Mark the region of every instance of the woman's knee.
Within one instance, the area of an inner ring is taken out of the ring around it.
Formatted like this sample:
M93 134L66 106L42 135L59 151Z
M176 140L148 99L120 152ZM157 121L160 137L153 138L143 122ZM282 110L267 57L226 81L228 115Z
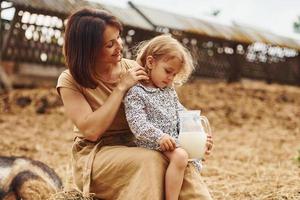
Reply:
M136 147L135 149L134 156L131 158L136 161L137 161L137 163L150 165L152 164L156 166L167 166L167 161L165 157L159 152L154 150L144 149L146 148L140 148Z
M149 150L147 148L145 154L148 162L149 161L156 163L160 163L159 164L167 166L167 160L165 156L159 152L154 150Z

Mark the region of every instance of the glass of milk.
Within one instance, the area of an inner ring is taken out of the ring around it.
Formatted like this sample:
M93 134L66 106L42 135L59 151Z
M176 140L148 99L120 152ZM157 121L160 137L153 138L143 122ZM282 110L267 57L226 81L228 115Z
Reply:
M202 159L204 156L206 150L206 146L207 134L211 134L211 131L209 123L206 117L200 115L200 110L191 110L189 111L179 111L179 121L180 119L179 135L178 139L181 146L186 150L189 155L189 159Z

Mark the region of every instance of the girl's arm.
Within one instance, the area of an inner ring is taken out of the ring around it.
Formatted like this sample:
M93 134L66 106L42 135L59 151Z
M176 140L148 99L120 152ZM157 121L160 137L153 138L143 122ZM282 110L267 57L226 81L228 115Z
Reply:
M85 98L80 92L76 91L66 88L60 88L59 92L62 98L67 116L68 116L79 130L84 134L85 138L92 141L96 141L107 129L113 121L119 108L125 93L131 86L135 84L140 80L148 79L142 67L134 67L127 72L122 78L122 79L116 88L112 92L108 98L101 107L94 111L93 112L89 104Z
M141 140L146 141L152 143L159 144L160 139L166 134L162 132L162 131L151 124L147 119L147 114L145 110L145 106L144 102L142 98L139 94L144 91L138 87L132 87L128 92L124 100L126 118L128 122L130 128L133 133L138 140Z

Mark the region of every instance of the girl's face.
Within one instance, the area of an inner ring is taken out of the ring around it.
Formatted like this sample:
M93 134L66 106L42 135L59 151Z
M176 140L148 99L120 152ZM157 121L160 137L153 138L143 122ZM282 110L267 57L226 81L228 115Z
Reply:
M99 56L99 62L104 63L117 63L121 60L122 56L122 52L123 46L122 40L120 36L120 32L119 29L113 26L108 25L105 30L103 36L103 46L100 51Z
M150 85L154 87L163 88L170 86L173 84L174 77L178 74L181 69L182 65L182 63L179 59L175 57L167 60L162 58L163 59L156 60L151 56L150 55L147 59L147 66L150 70Z

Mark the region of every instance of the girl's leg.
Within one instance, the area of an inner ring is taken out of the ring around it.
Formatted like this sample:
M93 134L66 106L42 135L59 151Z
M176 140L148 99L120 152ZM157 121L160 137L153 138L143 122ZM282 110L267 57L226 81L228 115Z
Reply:
M184 149L180 148L176 148L175 150L170 152L171 151L163 152L163 154L170 160L169 165L166 172L165 179L165 184L166 200L178 200L180 191L182 186L185 168L186 168L188 160L188 155Z

